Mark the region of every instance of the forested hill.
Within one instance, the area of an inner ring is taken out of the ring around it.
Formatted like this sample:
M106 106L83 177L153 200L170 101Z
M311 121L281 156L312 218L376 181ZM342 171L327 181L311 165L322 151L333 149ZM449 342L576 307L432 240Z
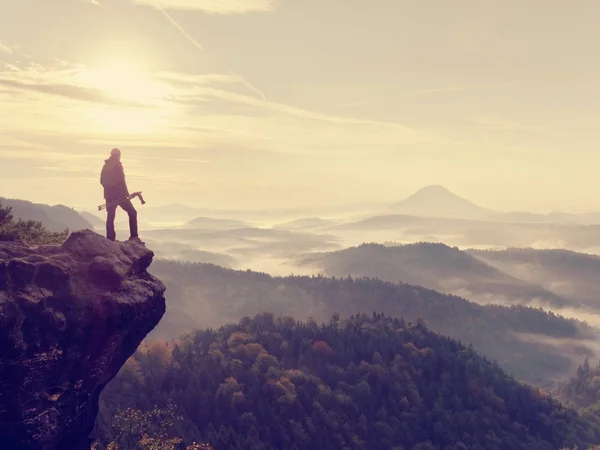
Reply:
M93 225L80 214L71 208L63 205L50 205L34 203L25 200L1 198L0 196L0 201L4 207L8 207L12 208L12 214L15 219L20 219L24 221L32 221L41 222L47 230L55 232L61 232L66 229L72 230L93 229Z
M356 316L344 322L335 317L327 324L302 323L290 318L274 319L273 315L263 314L219 329L199 331L181 339L173 349L159 344L140 349L103 393L101 413L95 434L103 443L131 441L132 436L153 431L110 423L117 409L133 408L142 412L172 403L181 417L179 425L170 431L187 442L209 442L216 450L328 449L496 450L586 448L600 441L600 429L536 389L521 385L497 366L456 341L431 332L421 322L408 327L403 320L374 314Z
M510 248L505 250L468 250L469 253L507 273L526 281L537 284L555 292L563 297L585 305L591 309L598 310L598 299L600 295L600 286L597 281L600 276L600 256L561 249Z
M468 252L440 243L419 242L405 245L364 244L332 252L315 253L298 260L301 265L314 268L318 272L331 276L374 277L393 282L402 282L419 285L445 293L460 295L470 299L475 299L483 303L536 304L551 305L552 307L581 306L577 301L561 296L549 289L512 275Z
M537 309L522 307L481 306L461 298L409 285L401 285L370 279L311 277L276 277L249 271L236 271L206 264L180 263L156 260L151 271L166 283L167 289L168 309L161 323L152 335L152 339L168 339L197 328L216 327L264 312L271 312L278 316L290 316L302 321L312 317L318 321L325 321L336 312L347 318L355 313L376 311L415 322L418 318L423 318L433 331L455 338L466 344L472 343L477 351L498 362L503 368L519 379L547 387L557 379L569 377L583 358L594 355L586 340L592 337L592 330L580 322L568 319Z
M578 367L575 375L557 389L556 394L566 403L580 409L584 412L594 415L600 420L600 363L594 367L591 367L587 358L584 363Z

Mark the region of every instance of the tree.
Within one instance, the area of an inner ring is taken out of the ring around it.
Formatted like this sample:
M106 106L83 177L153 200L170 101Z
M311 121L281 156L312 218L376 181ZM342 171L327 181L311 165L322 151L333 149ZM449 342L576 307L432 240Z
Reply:
M212 450L211 445L195 443L186 446L181 438L173 436L176 432L176 428L183 422L183 417L177 414L174 404L170 404L165 408L156 407L149 411L144 411L131 408L117 412L113 420L113 428L115 432L115 439L107 446L106 450L203 450ZM92 449L97 449L99 444L95 443Z
M132 450L169 450L174 438L179 437L187 443L195 440L208 442L217 449L273 450L282 448L304 450L376 448L392 450L437 448L451 450L472 448L528 450L592 445L600 441L600 426L531 387L520 384L497 366L456 341L433 333L421 324L398 328L400 321L378 313L374 315L358 315L333 327L329 324L314 325L309 322L277 321L267 330L262 316L223 327L218 330L196 332L193 340L172 352L172 358L163 358L165 366L152 384L123 372L108 386L111 400L121 398L121 407L145 408L173 401L190 424L161 434L155 422L143 432L144 419L138 419L115 435L106 436L105 443L134 434ZM146 365L148 352L141 349L134 356L144 374L151 371Z
M19 241L32 245L59 244L63 242L69 234L68 229L61 232L52 232L46 229L41 222L35 221L24 221L20 219L16 220L13 216L11 207L3 207L0 201L0 241Z

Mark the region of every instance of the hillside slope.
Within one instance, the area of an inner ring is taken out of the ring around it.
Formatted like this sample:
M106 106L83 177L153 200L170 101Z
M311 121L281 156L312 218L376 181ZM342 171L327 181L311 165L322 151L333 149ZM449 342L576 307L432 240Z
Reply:
M200 438L218 449L270 450L275 449L376 449L380 450L479 449L558 449L564 446L584 448L600 441L600 429L537 390L519 384L498 367L457 342L433 333L421 324L408 326L401 320L375 315L360 315L341 322L336 317L328 324L300 323L291 318L276 320L268 313L215 330L198 331L181 339L173 349L158 345L138 351L103 395L105 422L97 423L96 435L106 441L127 439L127 432L115 433L109 421L118 407L144 410L173 401L186 423L179 433L186 442Z
M559 386L555 393L567 404L579 409L584 410L596 415L600 421L600 364L594 367L591 367L587 358L582 365L578 366L576 374Z
M468 250L471 254L503 271L528 282L535 283L560 295L574 300L594 309L600 310L600 285L598 281L600 277L600 256L556 249L550 250L540 250L528 248L510 248L512 249L492 251Z
M342 236L354 245L365 243L365 233L368 232L368 240L378 242L415 242L419 241L440 242L455 246L477 248L533 247L538 248L567 248L578 251L597 252L600 247L600 226L571 223L519 223L505 218L501 215L477 219L447 218L430 216L425 217L403 214L389 214L368 217L329 227L324 230Z
M470 201L459 196L442 186L436 185L426 186L407 198L390 206L389 210L393 212L397 213L429 217L466 218L470 219L477 218L483 218L492 214L492 211L479 206Z
M52 206L30 202L30 201L14 199L0 198L0 201L4 207L11 207L13 216L17 219L38 221L42 223L47 230L52 231L62 231L66 229L72 230L93 229L93 225L80 214L76 211L63 205L56 205Z
M206 264L190 264L156 260L151 271L166 283L169 301L167 313L150 339L169 339L196 328L216 327L266 311L303 320L311 317L324 322L337 311L346 317L356 313L376 311L414 321L422 317L435 332L473 344L478 351L499 362L501 366L520 379L545 386L571 373L584 357L593 355L594 330L578 322L536 309L521 307L481 306L461 298L410 285L401 285L370 279L338 279L322 277L275 277L251 271L236 271Z
M105 220L104 220L95 214L85 211L81 211L80 214L83 218L89 222L93 227L98 228L100 229L105 227Z
M482 302L527 304L533 301L557 307L574 306L578 305L541 286L516 278L481 260L471 254L443 244L418 243L400 246L386 246L378 244L366 244L334 252L315 254L300 260L301 265L314 267L325 275L340 277L347 276L379 278L387 281L408 283L422 286L442 292L459 295Z
M244 229L252 226L246 222L228 219L218 219L206 217L197 217L184 225L183 227L187 229L216 231L219 230L227 230Z

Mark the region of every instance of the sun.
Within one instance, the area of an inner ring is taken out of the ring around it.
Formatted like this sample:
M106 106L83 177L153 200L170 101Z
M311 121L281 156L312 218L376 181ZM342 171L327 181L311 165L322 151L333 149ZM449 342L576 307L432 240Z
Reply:
M133 63L126 61L115 61L96 67L85 68L78 75L79 81L88 87L99 90L116 100L153 104L166 98L170 91L170 86L153 78L150 74L137 67Z
M169 99L172 89L170 85L156 79L149 73L128 62L116 61L111 63L92 67L82 68L76 75L77 83L84 87L102 92L108 101L86 106L82 112L82 119L94 125L94 129L107 133L116 134L136 135L152 134L171 125L176 114L176 107Z

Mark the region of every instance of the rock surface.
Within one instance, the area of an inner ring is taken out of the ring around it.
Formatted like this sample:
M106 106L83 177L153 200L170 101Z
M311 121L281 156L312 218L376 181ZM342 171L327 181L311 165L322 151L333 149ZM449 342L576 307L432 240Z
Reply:
M90 450L89 438L98 410L98 397L105 385L111 380L149 332L157 325L165 311L164 284L146 271L155 255L142 244L112 242L89 230L74 232L62 245L32 248L15 242L0 242L0 449L21 450Z

